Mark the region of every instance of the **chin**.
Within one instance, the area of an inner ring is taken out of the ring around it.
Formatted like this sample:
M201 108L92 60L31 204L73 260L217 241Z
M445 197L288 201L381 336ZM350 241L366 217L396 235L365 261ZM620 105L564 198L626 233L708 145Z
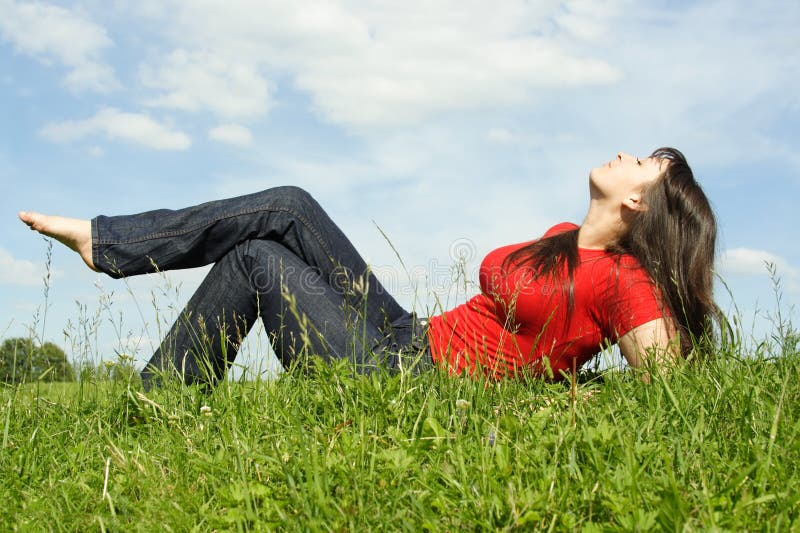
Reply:
M589 174L589 181L590 191L596 192L605 189L608 182L608 169L604 167L596 167L591 170Z

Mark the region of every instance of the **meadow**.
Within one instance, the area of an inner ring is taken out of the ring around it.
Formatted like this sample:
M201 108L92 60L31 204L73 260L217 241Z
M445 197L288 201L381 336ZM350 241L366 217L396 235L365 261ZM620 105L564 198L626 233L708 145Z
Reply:
M648 385L631 371L610 370L582 375L578 383L547 383L541 380L496 382L449 377L443 373L356 376L346 364L317 366L313 373L291 370L272 380L225 381L210 394L195 387L168 386L145 394L135 381L85 381L69 384L32 383L0 388L0 486L2 530L32 531L241 531L284 530L343 531L579 530L584 531L795 530L800 509L800 416L798 335L790 329L742 354L733 341L708 363L653 376Z
M800 334L778 311L773 317L774 330L763 339L747 339L738 320L706 360L663 372L654 371L648 384L634 370L611 367L581 372L576 380L554 383L539 379L494 381L450 376L443 372L356 375L347 363L292 368L271 379L249 379L247 372L221 383L212 391L170 383L146 393L126 360L117 361L127 372L90 374L73 383L0 384L0 531L407 531L791 531L800 529L800 386Z

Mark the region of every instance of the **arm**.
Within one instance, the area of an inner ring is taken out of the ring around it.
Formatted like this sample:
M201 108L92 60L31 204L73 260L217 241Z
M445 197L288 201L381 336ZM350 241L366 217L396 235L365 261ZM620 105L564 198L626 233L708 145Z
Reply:
M640 368L654 363L659 366L670 367L679 359L679 350L675 330L669 320L662 318L658 318L634 328L618 339L618 345L623 355L631 366L635 368Z

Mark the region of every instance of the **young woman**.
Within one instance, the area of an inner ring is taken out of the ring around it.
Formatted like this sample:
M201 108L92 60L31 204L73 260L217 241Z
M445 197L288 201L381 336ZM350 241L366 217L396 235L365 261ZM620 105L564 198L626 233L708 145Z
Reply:
M560 223L535 241L498 248L487 255L480 268L481 293L462 305L424 321L401 307L379 282L350 242L309 194L295 187L278 187L254 194L176 210L160 210L131 215L78 220L21 211L19 218L33 229L56 239L78 252L89 268L117 277L215 264L142 373L146 385L163 372L177 372L185 382L213 382L221 378L250 327L260 317L270 335L274 350L285 367L306 353L329 359L349 358L360 372L378 368L422 370L438 366L455 373L485 372L497 377L534 374L560 378L564 371L580 367L604 347L616 343L633 368L648 363L668 364L680 357L687 357L711 337L716 310L712 295L716 224L711 207L682 154L673 148L661 148L643 160L623 153L590 173L590 205L582 226Z

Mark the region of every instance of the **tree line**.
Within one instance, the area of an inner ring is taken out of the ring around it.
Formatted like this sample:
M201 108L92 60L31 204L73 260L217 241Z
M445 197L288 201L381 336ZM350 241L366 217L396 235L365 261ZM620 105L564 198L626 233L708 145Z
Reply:
M78 380L129 380L136 375L131 356L118 356L117 361L102 361L96 364L90 361L84 361L75 367L69 360L63 349L51 342L37 343L34 339L21 337L5 339L0 346L0 383L12 384L36 381L57 382L72 382Z

